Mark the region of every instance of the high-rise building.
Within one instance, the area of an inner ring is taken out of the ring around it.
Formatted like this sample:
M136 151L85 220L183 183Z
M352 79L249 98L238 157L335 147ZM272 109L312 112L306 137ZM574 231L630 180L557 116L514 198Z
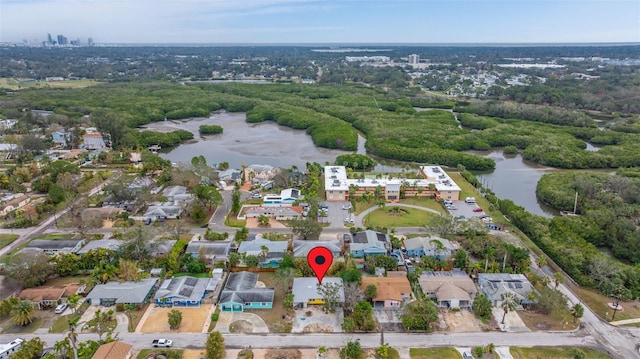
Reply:
M50 46L53 42L52 37L50 33L48 33L48 42Z
M411 54L408 56L408 60L409 64L419 64L420 60L420 56L416 54Z
M94 44L93 38L91 37L89 37L88 40L88 46L93 46Z
M63 35L57 35L58 45L61 46L68 45L68 39Z

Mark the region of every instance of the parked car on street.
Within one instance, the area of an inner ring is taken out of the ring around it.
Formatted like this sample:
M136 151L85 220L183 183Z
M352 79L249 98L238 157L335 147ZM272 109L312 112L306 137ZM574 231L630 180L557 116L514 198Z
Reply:
M172 340L166 339L156 339L152 341L153 347L171 347L172 345Z

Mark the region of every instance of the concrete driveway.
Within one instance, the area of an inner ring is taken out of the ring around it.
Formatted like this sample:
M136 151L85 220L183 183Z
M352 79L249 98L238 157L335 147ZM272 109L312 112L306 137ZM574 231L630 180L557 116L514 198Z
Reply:
M324 313L320 307L314 306L295 310L292 326L292 333L308 333L312 332L317 333L339 333L343 332L341 325L343 318L343 314L341 310L338 310L334 313Z
M511 311L506 314L504 324L501 324L504 313L504 309L495 306L492 310L493 317L498 324L501 330L507 332L529 332L531 331L520 318L516 311Z
M252 313L240 312L220 312L219 317L214 330L218 331L223 334L229 334L229 326L234 322L242 320L246 321L251 323L253 327L252 333L257 333L266 334L270 332L267 325L261 317L257 315Z

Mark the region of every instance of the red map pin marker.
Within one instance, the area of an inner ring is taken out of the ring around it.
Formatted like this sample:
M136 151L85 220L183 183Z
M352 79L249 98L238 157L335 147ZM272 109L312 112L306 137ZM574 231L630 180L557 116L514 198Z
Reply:
M322 280L325 275L330 267L333 260L333 256L330 250L325 247L315 247L308 253L307 258L308 263L316 276L318 280L319 284L322 284Z

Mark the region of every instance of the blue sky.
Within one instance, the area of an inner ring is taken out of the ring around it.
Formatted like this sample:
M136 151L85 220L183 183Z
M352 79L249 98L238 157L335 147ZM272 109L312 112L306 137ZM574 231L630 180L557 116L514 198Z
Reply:
M640 42L640 0L498 0L386 0L382 1L350 0L64 0L0 0L0 42L43 41L48 33L65 35L70 39L93 37L96 43L541 43Z

